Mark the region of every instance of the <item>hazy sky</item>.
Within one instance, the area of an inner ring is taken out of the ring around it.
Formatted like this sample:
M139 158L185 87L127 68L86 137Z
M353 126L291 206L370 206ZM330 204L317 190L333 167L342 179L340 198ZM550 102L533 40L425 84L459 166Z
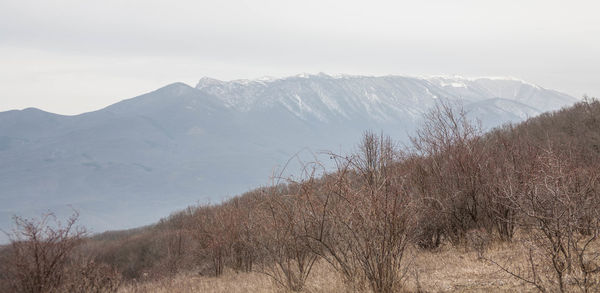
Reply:
M193 85L204 75L225 80L266 76L286 76L305 72L312 73L382 75L418 75L513 76L579 97L584 94L600 97L600 6L599 1L505 0L375 1L285 0L226 0L162 1L92 0L54 1L0 0L0 111L33 107L62 114L75 114L96 109L158 88L169 83L180 81Z

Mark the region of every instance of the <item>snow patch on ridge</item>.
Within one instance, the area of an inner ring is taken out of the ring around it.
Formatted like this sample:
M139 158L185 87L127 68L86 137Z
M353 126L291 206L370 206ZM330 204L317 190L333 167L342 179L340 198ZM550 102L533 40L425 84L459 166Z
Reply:
M204 78L198 83L197 89L207 92L222 100L226 107L245 112L271 108L278 104L283 106L299 119L307 121L314 119L321 121L330 121L335 117L343 119L352 119L358 115L366 119L378 121L400 121L404 119L419 117L440 99L461 101L463 105L496 98L511 100L536 109L540 112L556 109L575 101L572 97L542 88L513 77L466 77L455 75L440 75L421 77L396 76L392 75L381 77L346 75L331 76L323 73L313 74L302 73L294 76L281 78L240 79L229 81L221 81Z

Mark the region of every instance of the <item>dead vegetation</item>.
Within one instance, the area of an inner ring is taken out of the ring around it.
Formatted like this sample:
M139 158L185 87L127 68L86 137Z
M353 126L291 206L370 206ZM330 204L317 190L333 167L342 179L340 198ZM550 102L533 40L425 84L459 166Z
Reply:
M82 231L74 229L74 220L69 220L66 226L48 230L45 220L34 222L21 220L11 246L1 254L11 261L0 270L0 283L19 292L92 291L153 292L260 292L293 291L315 292L490 291L592 292L600 290L599 230L600 190L600 102L586 99L572 108L531 119L519 125L509 125L485 134L460 111L448 104L441 104L426 116L426 121L413 139L411 148L399 149L390 138L367 131L354 155L330 154L338 169L326 174L318 163L307 164L302 178L254 190L221 204L190 207L152 226L129 232L104 233L88 240ZM39 271L30 265L40 247L55 257L49 271L31 279Z
M46 214L38 219L26 219L18 217L14 218L16 227L12 234L8 234L11 238L11 244L3 261L2 272L3 282L2 287L5 291L38 293L47 292L115 292L120 282L120 276L116 270L105 264L95 262L87 253L78 253L76 249L82 245L85 240L85 230L75 225L79 214L75 212L64 224L57 221L53 214Z

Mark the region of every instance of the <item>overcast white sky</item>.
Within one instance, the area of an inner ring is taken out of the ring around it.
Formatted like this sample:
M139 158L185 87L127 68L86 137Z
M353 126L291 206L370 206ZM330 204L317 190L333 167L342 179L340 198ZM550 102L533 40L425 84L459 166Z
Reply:
M365 1L304 0L300 1L268 0L159 1L97 0L54 1L0 0L0 111L33 107L61 114L75 114L95 110L121 100L147 92L178 80L193 85L204 75L225 80L266 76L287 76L304 72L313 73L375 75L418 75L513 76L579 97L585 94L600 97L600 6L599 1L510 0L492 1L477 0Z

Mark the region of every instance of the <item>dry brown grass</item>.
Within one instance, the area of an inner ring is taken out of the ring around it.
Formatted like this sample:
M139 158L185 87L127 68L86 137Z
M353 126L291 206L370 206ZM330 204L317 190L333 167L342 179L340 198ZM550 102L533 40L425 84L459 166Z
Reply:
M181 293L190 292L226 292L230 293L245 292L276 292L272 283L267 276L256 273L236 273L231 271L227 271L218 277L208 277L190 273L180 274L172 278L167 278L159 280L147 281L142 280L123 286L118 292L122 293L145 292L154 292L158 293L177 292Z
M196 292L223 292L230 293L255 292L276 293L286 291L279 286L267 275L255 272L247 273L230 270L225 270L221 277L211 277L188 273L184 274L180 274L173 278L154 281L141 281L128 284L122 287L118 293L124 293L153 292L160 293L175 292L179 293ZM318 264L309 278L306 286L302 292L345 292L347 291L340 277L332 270L324 264Z
M459 248L449 245L445 245L434 251L412 250L411 255L414 263L403 288L408 292L535 292L535 288L516 279L505 273L497 266L481 258L475 250L463 247ZM247 292L286 292L266 275L259 273L238 273L227 269L221 277L210 277L193 274L180 274L173 278L154 281L138 282L126 285L121 288L120 293L139 292L222 292L226 293ZM344 285L342 277L332 269L327 263L319 262L315 267L308 280L303 292L349 292L348 288ZM488 247L485 256L500 262L518 262L526 256L522 247L515 245L496 243Z
M416 255L414 269L406 285L407 291L438 292L535 292L534 288L514 278L502 271L499 267L480 257L477 251L472 249L444 246L434 251L419 251ZM522 250L515 245L499 244L492 244L485 253L485 257L498 261L507 261L510 254L511 261L524 260L525 255Z

